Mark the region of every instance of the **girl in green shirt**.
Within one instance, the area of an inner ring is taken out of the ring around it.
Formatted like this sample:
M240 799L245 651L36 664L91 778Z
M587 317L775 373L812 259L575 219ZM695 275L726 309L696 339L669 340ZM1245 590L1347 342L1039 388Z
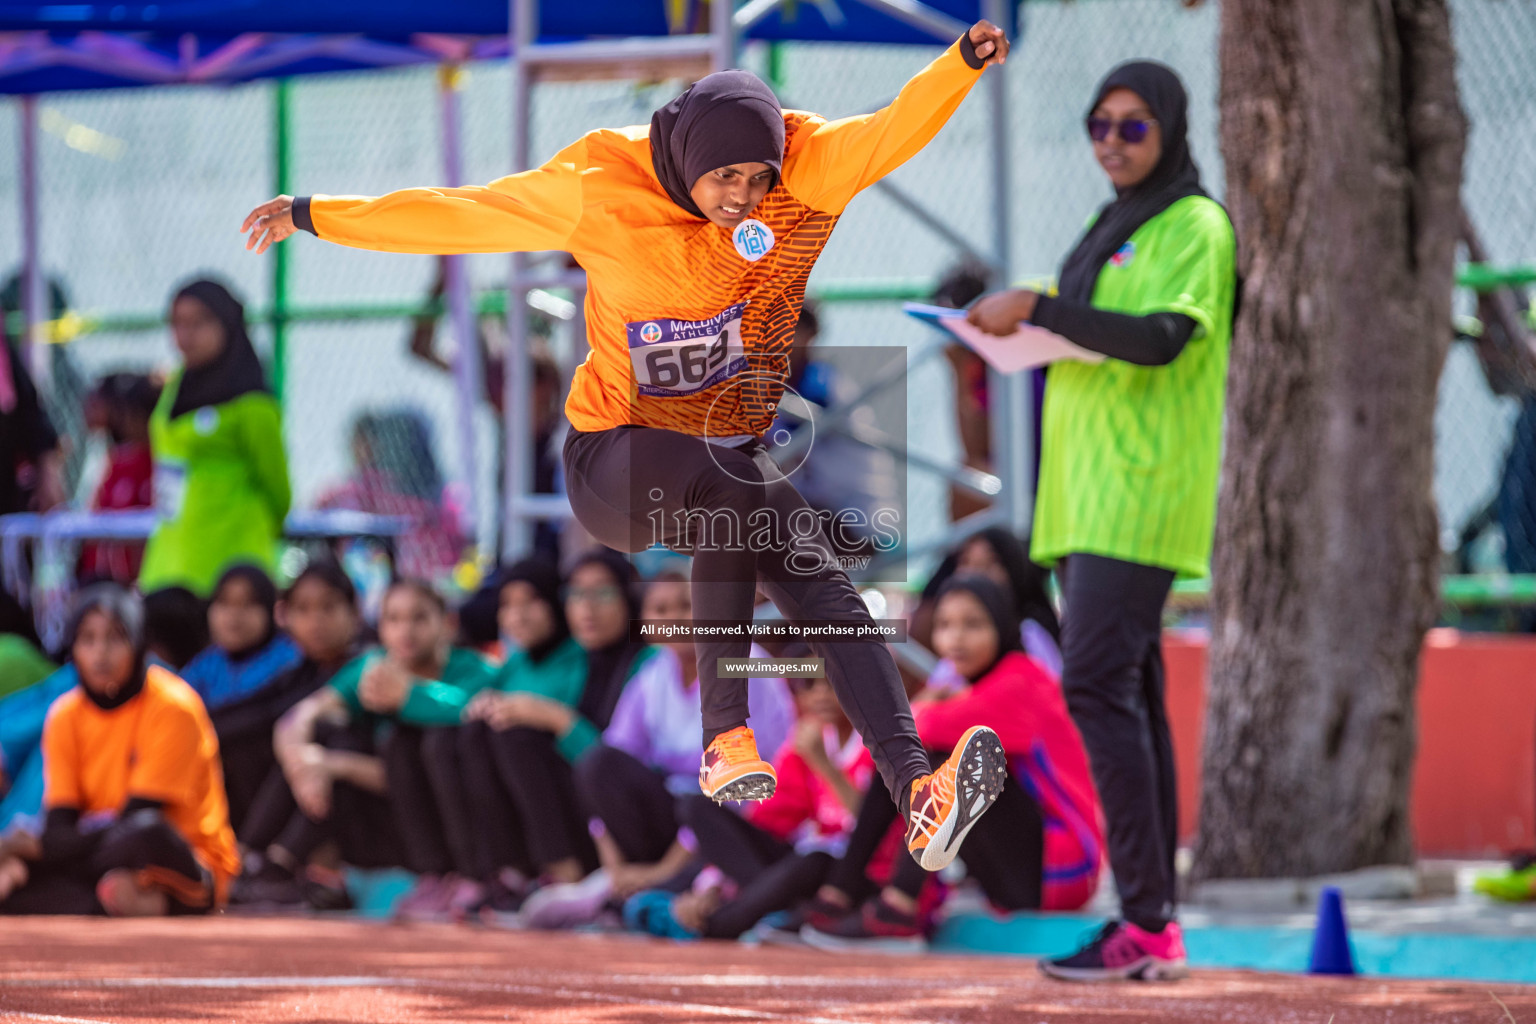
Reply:
M596 746L627 683L657 649L630 639L630 624L639 617L638 581L633 567L621 554L599 547L576 560L562 588L548 571L511 578L501 592L502 623L520 630L518 618L543 619L558 629L568 622L571 638L580 648L585 672L576 680L563 671L561 689L529 687L527 673L510 680L511 688L472 707L470 714L490 727L481 733L487 740L499 783L508 797L528 867L551 883L576 883L598 866L597 850L588 831L587 815L577 795L573 763ZM560 655L552 654L542 664L552 666Z
M543 873L568 879L580 877L582 870L567 835L586 824L578 816L567 829L554 820L528 821L521 809L527 792L559 787L546 772L526 770L522 751L526 703L554 710L575 708L585 689L589 664L586 651L570 634L561 597L559 572L553 564L537 558L518 562L499 575L497 627L509 655L485 690L465 695L458 709L464 724L455 730L455 744L424 763L449 832L462 835L460 873L467 881L449 896L448 913L456 917L480 916L493 921L498 914L517 911L529 879ZM572 712L570 727L560 734L537 733L531 742L551 752L579 749L586 740L586 729L576 728L581 719Z
M1186 139L1187 96L1177 74L1161 64L1135 61L1112 70L1095 93L1086 123L1095 156L1116 192L1063 263L1054 297L1022 289L987 296L971 310L970 322L1004 337L1026 320L1108 357L1101 362L1057 362L1048 371L1042 433L1042 465L1032 538L1032 559L1056 569L1063 593L1063 685L1070 710L1086 744L1108 825L1107 844L1123 914L1075 954L1041 962L1046 973L1067 979L1170 978L1185 974L1185 951L1175 914L1178 825L1173 753L1165 704L1160 638L1162 610L1174 577L1207 575L1214 523L1227 364L1237 286L1233 230L1225 212L1202 188Z
M262 369L246 330L243 306L222 284L200 279L179 290L171 306L171 327L185 365L169 379L150 421L150 434L154 465L154 497L161 519L147 545L138 585L146 593L179 584L206 598L222 571L234 563L251 563L275 574L277 547L291 497L278 403L266 386Z
M421 877L397 910L402 917L433 917L446 912L448 899L461 880L455 871L462 861L461 840L443 814L425 766L453 749L455 724L468 696L492 685L495 671L475 652L450 646L452 618L442 597L424 582L406 579L393 582L384 594L378 627L381 646L346 664L318 691L298 704L277 726L274 748L300 810L313 821L324 821L331 813L333 784L343 781L387 794L405 866ZM361 723L382 763L362 775L363 766L351 751L332 751L316 741L323 727Z

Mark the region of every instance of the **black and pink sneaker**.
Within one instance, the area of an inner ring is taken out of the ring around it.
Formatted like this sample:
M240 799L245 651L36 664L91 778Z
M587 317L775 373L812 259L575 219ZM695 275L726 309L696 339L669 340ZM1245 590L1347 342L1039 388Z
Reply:
M1038 961L1041 972L1052 978L1074 981L1103 981L1132 980L1151 981L1174 980L1188 976L1187 958L1180 926L1172 921L1159 932L1150 932L1128 922L1110 921L1083 948L1068 956Z

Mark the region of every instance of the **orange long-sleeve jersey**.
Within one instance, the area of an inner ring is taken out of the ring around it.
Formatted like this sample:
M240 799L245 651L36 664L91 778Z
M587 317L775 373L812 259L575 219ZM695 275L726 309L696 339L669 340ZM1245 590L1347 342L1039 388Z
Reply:
M315 196L309 200L308 219L318 237L345 245L384 251L435 254L559 250L571 252L589 275L585 313L591 351L574 378L565 411L576 430L595 431L626 424L661 427L715 439L764 433L773 420L788 368L787 357L809 274L841 213L854 196L916 154L942 128L981 74L962 57L958 42L908 82L890 105L871 114L830 121L811 113L785 110L786 149L781 180L734 233L682 211L667 195L653 170L648 126L590 132L535 170L503 177L483 187L405 189L379 197Z

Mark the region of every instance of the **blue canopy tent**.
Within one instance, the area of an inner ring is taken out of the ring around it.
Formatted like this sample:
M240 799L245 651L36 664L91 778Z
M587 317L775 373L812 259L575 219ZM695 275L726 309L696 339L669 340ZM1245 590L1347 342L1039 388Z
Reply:
M22 95L21 191L27 337L43 319L36 222L36 93L72 90L234 82L368 68L511 57L514 74L513 171L528 167L528 94L538 80L577 76L621 77L694 75L735 64L738 45L746 40L906 44L949 42L982 16L1013 30L1016 0L588 0L453 0L372 0L164 0L160 2L18 3L0 1L0 94ZM1023 377L999 382L1000 415L993 418L1004 487L987 519L1023 526L1028 514L1027 398ZM524 417L508 416L504 546L508 552L524 548L533 520L570 515L565 500L533 495L529 427ZM468 467L475 465L470 411L481 387L468 280L454 261L449 261L448 298L460 355L455 371L462 400L461 440ZM512 351L527 352L526 324L519 312L529 290L553 283L583 287L578 275L534 276L521 255L513 255L508 307ZM451 76L443 76L444 173L447 183L459 182L457 112ZM525 359L510 359L506 408L527 408L532 374ZM280 245L274 264L275 334L280 375L287 260ZM986 258L1001 277L1008 267L1007 218L992 218L994 234ZM887 185L892 197L968 252L971 244L922 209L920 202ZM989 74L994 134L1000 140L1006 117L1002 75ZM1002 203L1007 177L1007 146L993 145L993 200ZM279 144L274 191L288 192L286 152Z
M351 0L164 0L160 2L46 3L0 3L0 31L151 33L164 36L196 35L229 38L248 33L363 35L372 40L405 43L424 34L492 37L509 35L510 5L504 0L455 0L451 3L431 3L420 0L376 0L364 5ZM967 26L981 17L986 6L981 0L834 0L751 0L730 5L741 36L755 40L859 42L889 44L931 44L934 26ZM707 29L709 5L698 0L538 0L539 42L677 35ZM1011 5L1000 5L1005 28L1012 29Z

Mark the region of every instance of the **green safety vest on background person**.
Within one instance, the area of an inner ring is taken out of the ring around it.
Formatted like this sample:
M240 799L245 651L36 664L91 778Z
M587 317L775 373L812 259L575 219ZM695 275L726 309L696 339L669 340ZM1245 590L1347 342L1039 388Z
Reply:
M223 571L235 563L250 563L275 574L278 543L292 499L277 399L265 392L250 392L220 405L197 408L172 420L169 415L181 381L180 371L169 380L150 420L150 433L154 464L154 500L161 519L148 542L138 583L145 593L171 586L183 586L206 598Z
M1187 579L1208 576L1213 537L1235 285L1235 242L1231 225L1221 205L1200 195L1181 199L1142 225L1101 271L1093 292L1092 307L1136 316L1169 311L1191 317L1198 326L1180 354L1167 366L1142 366L1110 358L1094 364L1067 360L1049 366L1043 415L1041 471L1032 535L1032 560L1047 567L1068 554L1085 553L1168 569Z

